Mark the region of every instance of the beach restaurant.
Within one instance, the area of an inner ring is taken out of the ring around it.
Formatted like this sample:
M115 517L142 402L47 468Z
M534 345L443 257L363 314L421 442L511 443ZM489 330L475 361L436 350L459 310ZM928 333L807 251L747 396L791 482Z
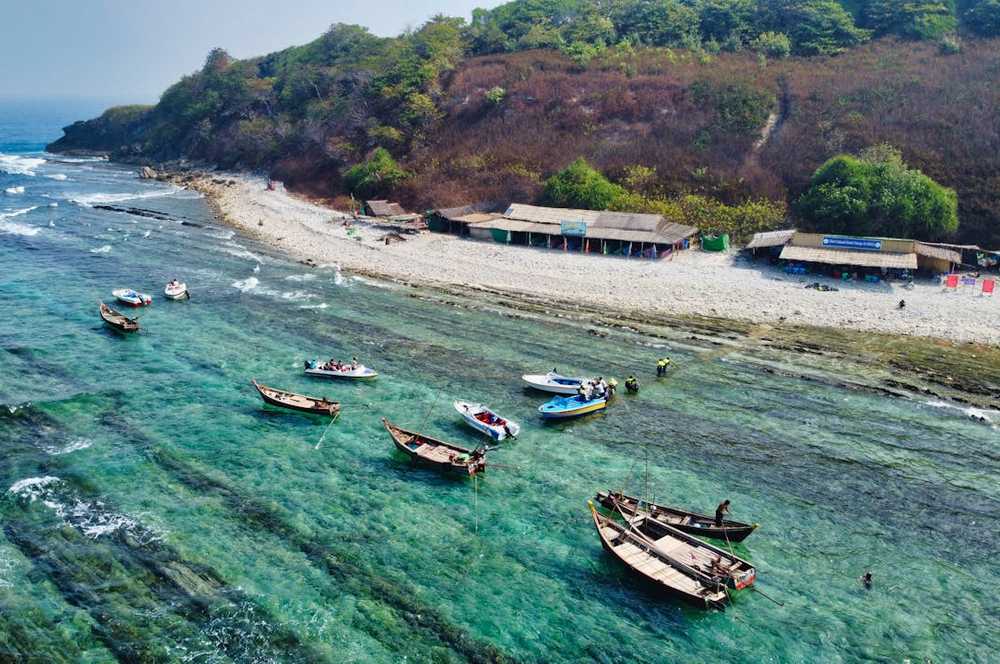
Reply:
M814 271L827 271L841 268L866 270L905 272L909 273L919 271L937 274L950 272L963 261L961 254L948 246L905 239L866 237L811 233L790 230L758 233L745 248L757 256L763 254L780 260L791 266L812 267Z
M510 204L502 213L484 212L470 208L460 208L437 212L447 223L450 231L476 239L584 253L651 258L662 258L678 250L687 249L697 242L698 228L667 222L662 215L543 207L521 204ZM448 217L443 217L440 212L448 213Z

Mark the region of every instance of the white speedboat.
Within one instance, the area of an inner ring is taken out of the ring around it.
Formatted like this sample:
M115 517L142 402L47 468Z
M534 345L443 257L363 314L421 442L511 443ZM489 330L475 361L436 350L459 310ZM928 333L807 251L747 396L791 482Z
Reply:
M583 382L584 378L570 377L564 376L553 371L543 375L523 375L521 379L531 387L537 390L560 395L575 395Z
M516 438L521 428L517 423L502 417L482 404L462 401L454 401L454 407L462 416L468 425L497 441L501 441L508 438Z
M189 298L190 294L185 283L174 280L167 284L164 289L164 294L168 299L175 300L179 300Z
M117 289L112 291L112 295L120 302L127 305L135 307L143 306L151 304L152 298L148 294L140 293L132 289Z
M351 363L335 364L323 363L318 360L306 361L304 371L306 375L322 378L357 380L370 380L376 378L379 374L372 369L360 364L353 367Z

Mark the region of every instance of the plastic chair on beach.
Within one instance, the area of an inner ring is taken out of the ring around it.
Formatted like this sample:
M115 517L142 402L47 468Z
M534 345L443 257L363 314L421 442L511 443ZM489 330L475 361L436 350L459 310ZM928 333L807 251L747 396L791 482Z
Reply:
M995 287L995 280L988 278L983 280L982 285L981 295L984 296L988 295L992 297Z
M953 291L957 290L959 282L959 275L955 274L950 274L946 276L945 283L945 289L949 289Z

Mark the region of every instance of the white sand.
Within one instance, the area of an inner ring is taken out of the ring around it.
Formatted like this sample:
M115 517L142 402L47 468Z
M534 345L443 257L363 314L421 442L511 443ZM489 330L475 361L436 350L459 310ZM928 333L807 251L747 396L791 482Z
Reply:
M235 186L214 185L209 178L196 183L216 205L226 222L299 258L337 264L343 269L421 284L482 287L565 301L577 301L625 312L700 315L748 321L838 327L996 344L1000 342L1000 298L981 297L969 290L946 294L936 280L920 280L911 291L901 285L844 283L812 275L792 276L758 262L748 262L733 254L715 254L696 251L679 252L672 260L655 261L563 253L558 251L503 245L426 232L387 246L381 240L387 232L355 222L351 236L344 224L344 214L301 199L281 189L267 192L264 180L243 176L226 176L237 181ZM838 292L820 292L803 286L816 281L837 287ZM897 310L899 299L906 299L906 309Z

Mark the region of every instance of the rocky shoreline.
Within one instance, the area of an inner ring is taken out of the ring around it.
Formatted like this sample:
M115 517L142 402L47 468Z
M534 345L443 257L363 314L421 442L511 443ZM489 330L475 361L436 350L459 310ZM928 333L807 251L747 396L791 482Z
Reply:
M390 269L382 258L386 250L377 231L357 227L344 214L292 196L282 189L266 192L262 180L243 175L188 170L155 173L156 179L200 191L219 219L256 240L279 249L306 265L336 265L351 274L412 289L412 295L453 306L488 308L505 315L562 321L579 326L584 334L637 334L674 343L687 343L715 353L750 353L767 373L789 373L809 380L809 367L836 370L844 387L896 396L936 399L978 408L1000 410L1000 345L852 328L842 325L811 325L789 320L756 320L735 316L609 305L608 301L589 301L583 292L576 299L524 288L499 287L490 283L441 279L419 270ZM795 353L807 370L791 369L766 360L770 353ZM392 257L412 258L417 240L391 246ZM475 245L487 255L506 248L449 238L438 238L456 245ZM437 261L449 260L447 247Z

